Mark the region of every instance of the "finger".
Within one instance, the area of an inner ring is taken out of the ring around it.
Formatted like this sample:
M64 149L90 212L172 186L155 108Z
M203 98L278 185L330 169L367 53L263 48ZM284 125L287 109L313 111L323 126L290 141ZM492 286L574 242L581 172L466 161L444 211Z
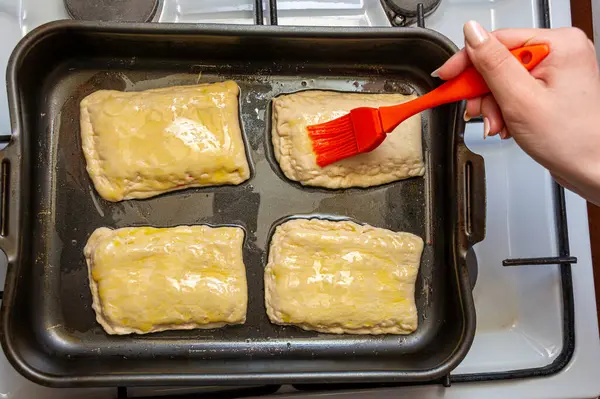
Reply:
M481 97L478 97L467 100L466 111L467 114L469 118L477 117L481 115L481 102L482 98Z
M548 39L544 36L548 33L548 29L502 29L491 32L496 38L510 50L527 45L547 43ZM432 76L447 80L451 79L457 76L468 67L472 65L471 61L465 50L466 49L462 49L450 58L439 68L432 72Z
M504 126L499 134L500 134L501 139L505 140L511 138L512 136L506 126Z
M561 186L568 190L578 193L579 190L573 185L568 182L564 179L556 174L552 172L550 172L553 179Z
M548 43L547 35L550 31L547 29L523 28L512 28L508 29L503 29L495 30L493 34L503 45L509 49L513 49L525 46L531 45Z
M552 46L553 42L563 39L570 40L568 33L578 29L576 29L569 27L565 28L547 29L525 28L517 28L499 29L492 32L495 37L508 48L511 49L530 45L543 44L548 44Z
M510 49L529 45L542 44L547 44L550 49L549 55L529 73L538 80L538 84L545 85L552 85L554 79L562 75L556 73L555 65L559 65L571 64L578 47L582 42L587 49L593 49L593 44L582 31L576 28L567 27L569 28L545 29L506 29L495 31L494 36L501 42ZM597 66L596 56L586 58L591 65ZM582 59L578 59L578 63L582 68L586 68L590 67Z
M470 60L465 50L462 49L451 57L439 68L430 74L434 77L438 77L444 80L452 79L457 76L462 72L469 66L472 65Z
M500 109L493 96L490 94L483 97L481 101L481 113L484 118L484 137L491 136L495 135L501 132L504 127L504 121Z
M483 100L488 96L474 98L467 100L466 110L465 110L467 117L467 121L474 117L482 116L488 116L491 120L500 121L496 123L492 123L492 135L501 131L501 130L504 125L504 121L500 110L492 95L487 95L491 98L487 100L490 104L483 106ZM488 111L484 110L485 107Z
M473 64L484 78L499 105L504 106L517 106L524 101L529 104L535 99L540 89L535 80L529 73L501 42L493 35L489 34L480 24L474 21L469 21L464 27L466 50Z

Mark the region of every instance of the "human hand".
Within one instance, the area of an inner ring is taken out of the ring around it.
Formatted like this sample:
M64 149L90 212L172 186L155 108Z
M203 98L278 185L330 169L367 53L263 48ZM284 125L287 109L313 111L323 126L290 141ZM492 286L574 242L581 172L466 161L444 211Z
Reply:
M492 94L468 100L465 120L471 116L484 115L484 136L500 134L503 139L513 137L520 147L547 169L560 184L593 202L600 204L600 76L593 43L577 28L547 29L509 29L487 32L476 21L470 21L464 26L465 48L453 56L441 67L432 74L446 80L455 77L472 63L484 78ZM547 44L550 48L550 54L529 73L507 50L533 44Z

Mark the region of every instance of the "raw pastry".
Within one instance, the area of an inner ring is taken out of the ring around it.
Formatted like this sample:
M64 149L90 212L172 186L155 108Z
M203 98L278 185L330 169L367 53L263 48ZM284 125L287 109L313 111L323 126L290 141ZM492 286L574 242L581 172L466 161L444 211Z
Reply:
M244 235L243 229L234 227L181 226L172 228L132 227L113 230L102 227L94 231L84 249L96 318L108 334L141 334L174 329L214 328L230 324L243 324L246 318L247 298L247 286L242 254Z
M311 142L306 129L307 125L322 123L347 114L351 109L359 107L375 107L398 104L416 98L399 94L376 94L346 93L310 90L277 97L273 101L273 120L272 139L275 156L284 174L290 179L306 185L330 188L369 187L424 174L424 168L421 138L421 118L418 114L405 121L396 128L376 150L348 158L322 168L317 165Z
M422 238L409 233L396 232L348 221L329 221L317 219L295 219L277 227L271 242L268 262L265 272L265 301L268 315L272 323L296 325L304 329L328 333L377 334L409 334L417 328L417 311L414 297L416 276L418 272L423 245Z
M108 90L98 91L81 100L81 128L82 144L89 174L99 194L106 200L119 201L124 199L147 198L163 193L185 188L225 184L238 184L248 179L250 174L238 118L238 100L239 88L235 82L227 81L221 83L163 88L137 92L124 92Z

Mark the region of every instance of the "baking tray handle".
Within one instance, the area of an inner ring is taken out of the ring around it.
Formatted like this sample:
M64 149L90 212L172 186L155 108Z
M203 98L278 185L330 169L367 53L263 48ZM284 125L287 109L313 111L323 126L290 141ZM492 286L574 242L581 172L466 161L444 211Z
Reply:
M486 200L485 167L483 157L472 152L464 145L459 152L458 163L458 181L459 209L458 224L466 241L466 248L471 247L475 244L483 240L485 236L486 216Z
M0 134L0 143L5 143L9 141L8 145L0 151L0 249L4 251L10 264L14 259L17 252L17 246L19 234L16 230L18 223L18 199L13 197L20 195L18 182L17 165L13 164L14 153L17 148L10 140L10 136L5 137Z

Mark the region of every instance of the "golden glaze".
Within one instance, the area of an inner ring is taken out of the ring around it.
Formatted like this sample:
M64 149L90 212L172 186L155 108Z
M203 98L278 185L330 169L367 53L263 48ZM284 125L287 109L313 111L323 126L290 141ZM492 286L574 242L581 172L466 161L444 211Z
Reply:
M117 229L99 228L90 237L84 251L88 268L94 308L98 321L109 334L147 333L172 329L212 328L230 324L241 324L245 322L247 302L247 285L242 253L244 234L243 229L234 227L181 226L172 228L135 227Z
M396 232L348 221L335 222L316 219L296 219L278 226L271 242L268 262L265 272L265 301L268 315L272 323L296 325L304 329L330 333L375 334L407 334L413 332L418 324L414 293L423 245L422 238L409 233Z
M99 194L106 200L119 201L124 199L145 198L166 192L191 187L225 184L238 184L248 179L250 174L238 119L238 100L239 88L235 82L228 81L214 84L163 88L137 92L124 92L105 90L98 91L84 98L81 103L81 126L82 144L88 171Z

